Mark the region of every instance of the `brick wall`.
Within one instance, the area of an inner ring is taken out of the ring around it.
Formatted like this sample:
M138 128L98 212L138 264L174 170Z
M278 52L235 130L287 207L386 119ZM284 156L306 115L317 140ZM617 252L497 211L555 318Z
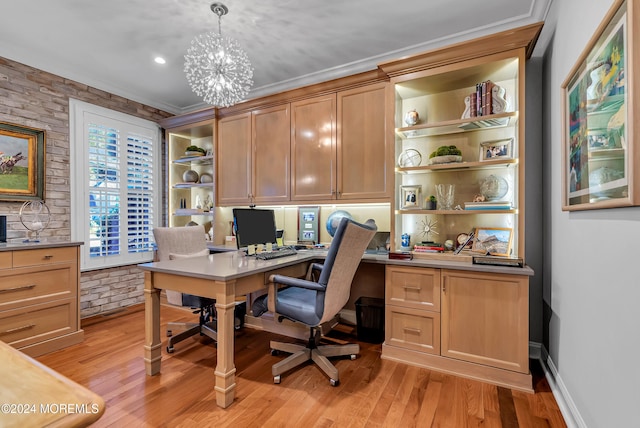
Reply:
M0 121L46 130L45 199L52 215L52 221L41 236L70 240L70 178L69 97L149 120L157 121L172 114L31 67L0 57ZM135 265L81 273L81 318L143 302L143 273ZM0 215L7 215L7 236L9 241L19 241L26 238L26 230L17 217L22 202L0 202Z

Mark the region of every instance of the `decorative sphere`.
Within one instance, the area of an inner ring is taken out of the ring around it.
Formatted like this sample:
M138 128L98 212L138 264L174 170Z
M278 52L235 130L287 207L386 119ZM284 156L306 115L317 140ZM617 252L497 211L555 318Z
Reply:
M444 242L444 248L449 251L453 250L454 246L454 241L449 239Z
M342 218L345 217L352 219L352 217L350 213L346 211L342 210L338 210L329 215L326 222L326 229L332 238L333 237Z
M183 177L184 182L190 182L195 183L198 181L199 177L198 173L196 171L192 170L188 170L184 172Z
M499 200L507 194L508 190L508 185L507 181L503 178L499 176L494 175L490 175L481 182L480 187L480 193L484 196L486 200L491 201Z

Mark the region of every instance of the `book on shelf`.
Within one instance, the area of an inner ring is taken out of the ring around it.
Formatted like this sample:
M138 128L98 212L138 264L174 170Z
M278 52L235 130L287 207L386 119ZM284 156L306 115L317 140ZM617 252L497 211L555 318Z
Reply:
M465 202L464 205L465 210L507 210L512 209L511 201L487 201L485 202Z
M444 252L444 247L438 244L426 245L415 244L414 247L413 251L416 252Z

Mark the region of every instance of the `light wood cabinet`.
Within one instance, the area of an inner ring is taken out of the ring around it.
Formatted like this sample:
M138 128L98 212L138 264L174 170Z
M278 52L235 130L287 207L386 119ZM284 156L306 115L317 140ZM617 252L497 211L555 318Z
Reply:
M222 206L285 202L289 200L290 182L290 119L289 103L279 106L256 110L223 118L218 121L218 177L218 205Z
M529 374L528 338L529 330L529 309L528 305L529 285L527 276L448 270L442 270L442 313L441 355L462 360Z
M513 274L425 267L387 265L385 285L385 341L382 347L382 357L418 366L483 380L525 391L532 390L528 351L528 296L529 282L527 274Z
M405 267L387 266L385 277L385 344L405 349L438 355L440 351L440 325L441 321L440 312L440 269L420 269Z
M292 168L291 195L293 201L325 201L335 199L336 195L336 95L332 94L298 101L291 104L291 156Z
M388 200L392 192L392 176L389 163L391 152L385 134L386 83L378 83L292 103L292 200L297 201L329 202L339 200L361 201L372 200Z
M337 92L337 199L345 200L366 199L380 199L389 198L393 191L392 165L389 161L392 156L391 147L387 144L385 116L387 83L378 83L373 85Z
M254 203L281 202L290 201L290 106L284 105L252 111L252 198Z
M251 200L251 163L252 159L251 152L251 112L220 119L217 126L217 142L216 146L217 154L217 202L219 206L234 205L234 204L243 205L249 204Z
M0 252L0 340L7 343L31 356L37 356L81 342L83 338L83 332L80 328L79 305L79 243L56 246L49 244L37 244L15 247L10 244Z

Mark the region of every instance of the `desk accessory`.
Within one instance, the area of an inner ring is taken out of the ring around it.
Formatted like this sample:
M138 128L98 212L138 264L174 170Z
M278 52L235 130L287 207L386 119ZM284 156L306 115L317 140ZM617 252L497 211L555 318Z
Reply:
M42 201L27 201L22 206L19 213L19 217L22 224L30 231L35 233L35 239L27 239L22 242L40 242L39 234L47 227L50 221L50 211L46 204Z

